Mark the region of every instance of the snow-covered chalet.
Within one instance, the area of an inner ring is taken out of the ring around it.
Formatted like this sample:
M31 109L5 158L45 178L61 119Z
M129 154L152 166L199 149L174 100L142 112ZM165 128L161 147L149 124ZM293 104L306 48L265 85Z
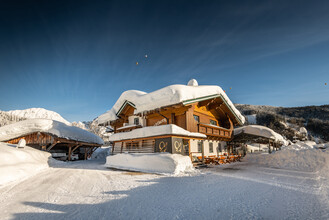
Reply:
M191 158L211 156L218 156L227 151L226 143L232 139L234 126L244 124L245 119L235 107L226 94L219 86L211 86L205 85L199 86L196 80L192 79L187 85L171 85L150 93L134 90L124 91L115 104L112 109L100 116L96 119L99 125L107 126L110 125L114 128L114 134L110 136L110 140L113 144L113 154L128 152L129 153L146 153L163 152L176 153L190 156Z

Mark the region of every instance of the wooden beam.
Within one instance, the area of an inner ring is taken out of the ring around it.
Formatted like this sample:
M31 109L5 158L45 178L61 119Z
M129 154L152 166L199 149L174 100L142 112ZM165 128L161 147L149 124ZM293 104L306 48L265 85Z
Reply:
M92 146L97 146L97 147L101 146L101 144L91 143L84 142L78 141L70 140L63 138L58 138L56 139L62 143L77 145L81 145Z
M61 142L57 141L54 141L56 142L52 142L54 143L50 145L46 150L48 152L57 144Z
M81 146L82 145L77 145L77 146L73 148L72 153L73 155L73 153L77 148Z
M157 112L159 115L166 119L167 124L169 124L169 118L168 118L159 112Z
M171 113L171 124L175 124L175 113Z

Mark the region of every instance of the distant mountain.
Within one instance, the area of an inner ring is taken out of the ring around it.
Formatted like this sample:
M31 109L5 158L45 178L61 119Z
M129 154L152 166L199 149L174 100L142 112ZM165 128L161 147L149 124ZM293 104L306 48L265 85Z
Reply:
M48 110L41 108L31 108L29 109L22 110L4 111L0 111L0 126L4 125L23 120L30 119L38 118L49 119L59 121L68 125L72 124L66 120L59 114L53 111Z
M301 139L305 138L305 135L309 139L321 139L325 141L329 141L329 105L316 106L294 107L284 108L286 107L263 106L255 105L239 104L235 104L236 108L245 116L247 120L246 124L257 124L267 126L291 140L296 139Z

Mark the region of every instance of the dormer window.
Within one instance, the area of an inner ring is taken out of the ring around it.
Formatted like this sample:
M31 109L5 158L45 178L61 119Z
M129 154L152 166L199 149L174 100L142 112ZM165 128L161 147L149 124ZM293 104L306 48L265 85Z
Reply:
M137 117L138 118L134 118L134 123L135 125L139 125L140 123L139 122L139 118Z

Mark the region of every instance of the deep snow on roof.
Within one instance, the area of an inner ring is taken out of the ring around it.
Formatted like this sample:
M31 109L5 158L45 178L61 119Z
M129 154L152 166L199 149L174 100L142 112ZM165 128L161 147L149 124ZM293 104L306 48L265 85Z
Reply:
M142 138L149 137L165 135L175 135L191 137L204 138L206 138L206 135L200 133L196 133L190 132L184 129L173 124L168 125L152 126L135 129L129 132L116 133L109 137L109 141L118 141L125 140Z
M27 119L36 119L38 118L43 119L47 119L59 121L67 125L71 125L71 123L64 119L61 115L56 112L42 108L28 108L30 109L21 110L17 110L7 111L6 113Z
M235 107L226 94L219 86L200 86L178 85L171 85L150 93L146 93L141 91L133 90L129 90L124 92L119 98L111 110L101 115L97 118L98 123L100 124L118 119L117 114L120 109L124 103L128 101L134 104L135 108L135 114L156 109L164 106L168 106L181 103L186 104L192 103L198 100L204 100L213 98L217 97L221 97L236 117L240 124L244 124L245 118L241 114Z
M47 119L32 119L28 120L25 120L1 127L0 128L0 141L6 141L15 138L30 134L36 132L42 132L51 134L61 138L78 141L90 143L104 144L103 140L95 134L74 126L69 126L61 122L56 121Z
M237 135L242 133L249 134L253 135L267 138L271 139L275 141L281 142L286 145L286 141L282 136L271 129L267 127L258 125L247 125L249 126L245 126L234 129L234 135Z

